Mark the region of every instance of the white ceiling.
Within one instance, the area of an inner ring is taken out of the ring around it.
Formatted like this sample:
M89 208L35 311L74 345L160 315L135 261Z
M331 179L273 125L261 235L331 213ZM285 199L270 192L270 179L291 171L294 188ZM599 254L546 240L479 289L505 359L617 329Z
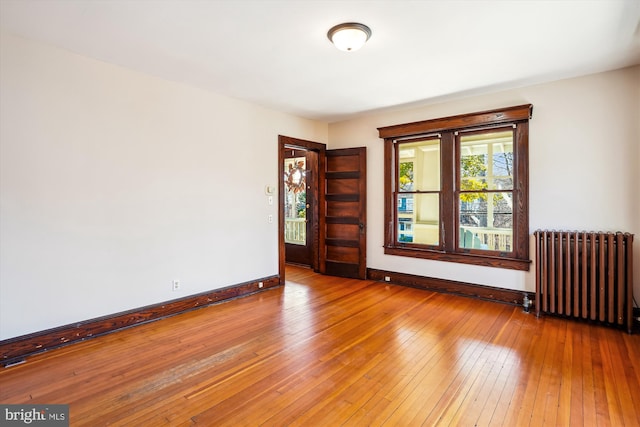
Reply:
M640 0L395 0L367 1L301 0L0 0L0 29L67 49L67 50L174 81L178 81L296 115L330 122L345 119L368 111L409 104L421 104L467 95L593 73L640 63ZM348 53L337 50L325 37L329 27L348 21L362 22L372 28L372 38L360 51Z

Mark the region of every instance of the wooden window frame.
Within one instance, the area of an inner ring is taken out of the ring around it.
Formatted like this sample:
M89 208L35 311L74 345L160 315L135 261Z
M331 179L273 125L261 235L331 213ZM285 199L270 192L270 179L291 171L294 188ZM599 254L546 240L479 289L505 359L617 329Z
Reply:
M528 271L531 262L529 258L529 181L528 162L529 128L528 123L534 107L530 104L512 107L378 128L380 138L384 140L385 214L385 254ZM513 221L513 248L511 252L458 249L458 199L459 177L457 176L459 157L456 134L462 132L502 128L513 125L514 131L513 151L514 155ZM396 241L397 217L395 196L396 164L395 144L398 139L417 138L436 133L440 133L441 145L446 149L441 149L441 183L440 230L444 235L438 248L426 245L413 244L409 245Z

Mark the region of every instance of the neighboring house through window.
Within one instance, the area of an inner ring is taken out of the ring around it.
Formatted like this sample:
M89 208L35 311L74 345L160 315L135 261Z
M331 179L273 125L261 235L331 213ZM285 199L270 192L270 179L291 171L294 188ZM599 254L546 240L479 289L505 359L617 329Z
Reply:
M385 253L389 254L524 270L529 270L528 213L528 121L531 117L532 105L525 105L496 110L379 128L379 133L385 144Z

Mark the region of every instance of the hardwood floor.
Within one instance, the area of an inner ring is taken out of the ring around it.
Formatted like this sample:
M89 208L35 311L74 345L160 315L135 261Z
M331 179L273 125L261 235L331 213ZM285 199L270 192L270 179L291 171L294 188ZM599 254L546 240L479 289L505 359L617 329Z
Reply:
M288 266L286 286L101 337L32 357L25 364L0 370L0 403L68 403L72 426L124 425L129 426L187 425L220 426L304 426L371 425L540 426L545 425L640 426L640 337L617 330L553 318L537 318L516 307L375 282L316 275L307 269Z

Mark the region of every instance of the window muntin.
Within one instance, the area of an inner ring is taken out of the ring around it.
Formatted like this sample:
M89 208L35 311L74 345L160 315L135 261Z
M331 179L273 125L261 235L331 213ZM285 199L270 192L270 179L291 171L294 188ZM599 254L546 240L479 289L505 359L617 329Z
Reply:
M385 254L414 257L523 270L529 270L528 195L528 121L531 117L532 105L524 105L496 110L390 126L378 129L385 143ZM440 162L437 167L425 168L426 162L420 163L417 147L433 139L438 140ZM430 184L418 177L422 173L435 179ZM438 217L429 214L436 205L439 211ZM423 233L431 225L432 234Z

